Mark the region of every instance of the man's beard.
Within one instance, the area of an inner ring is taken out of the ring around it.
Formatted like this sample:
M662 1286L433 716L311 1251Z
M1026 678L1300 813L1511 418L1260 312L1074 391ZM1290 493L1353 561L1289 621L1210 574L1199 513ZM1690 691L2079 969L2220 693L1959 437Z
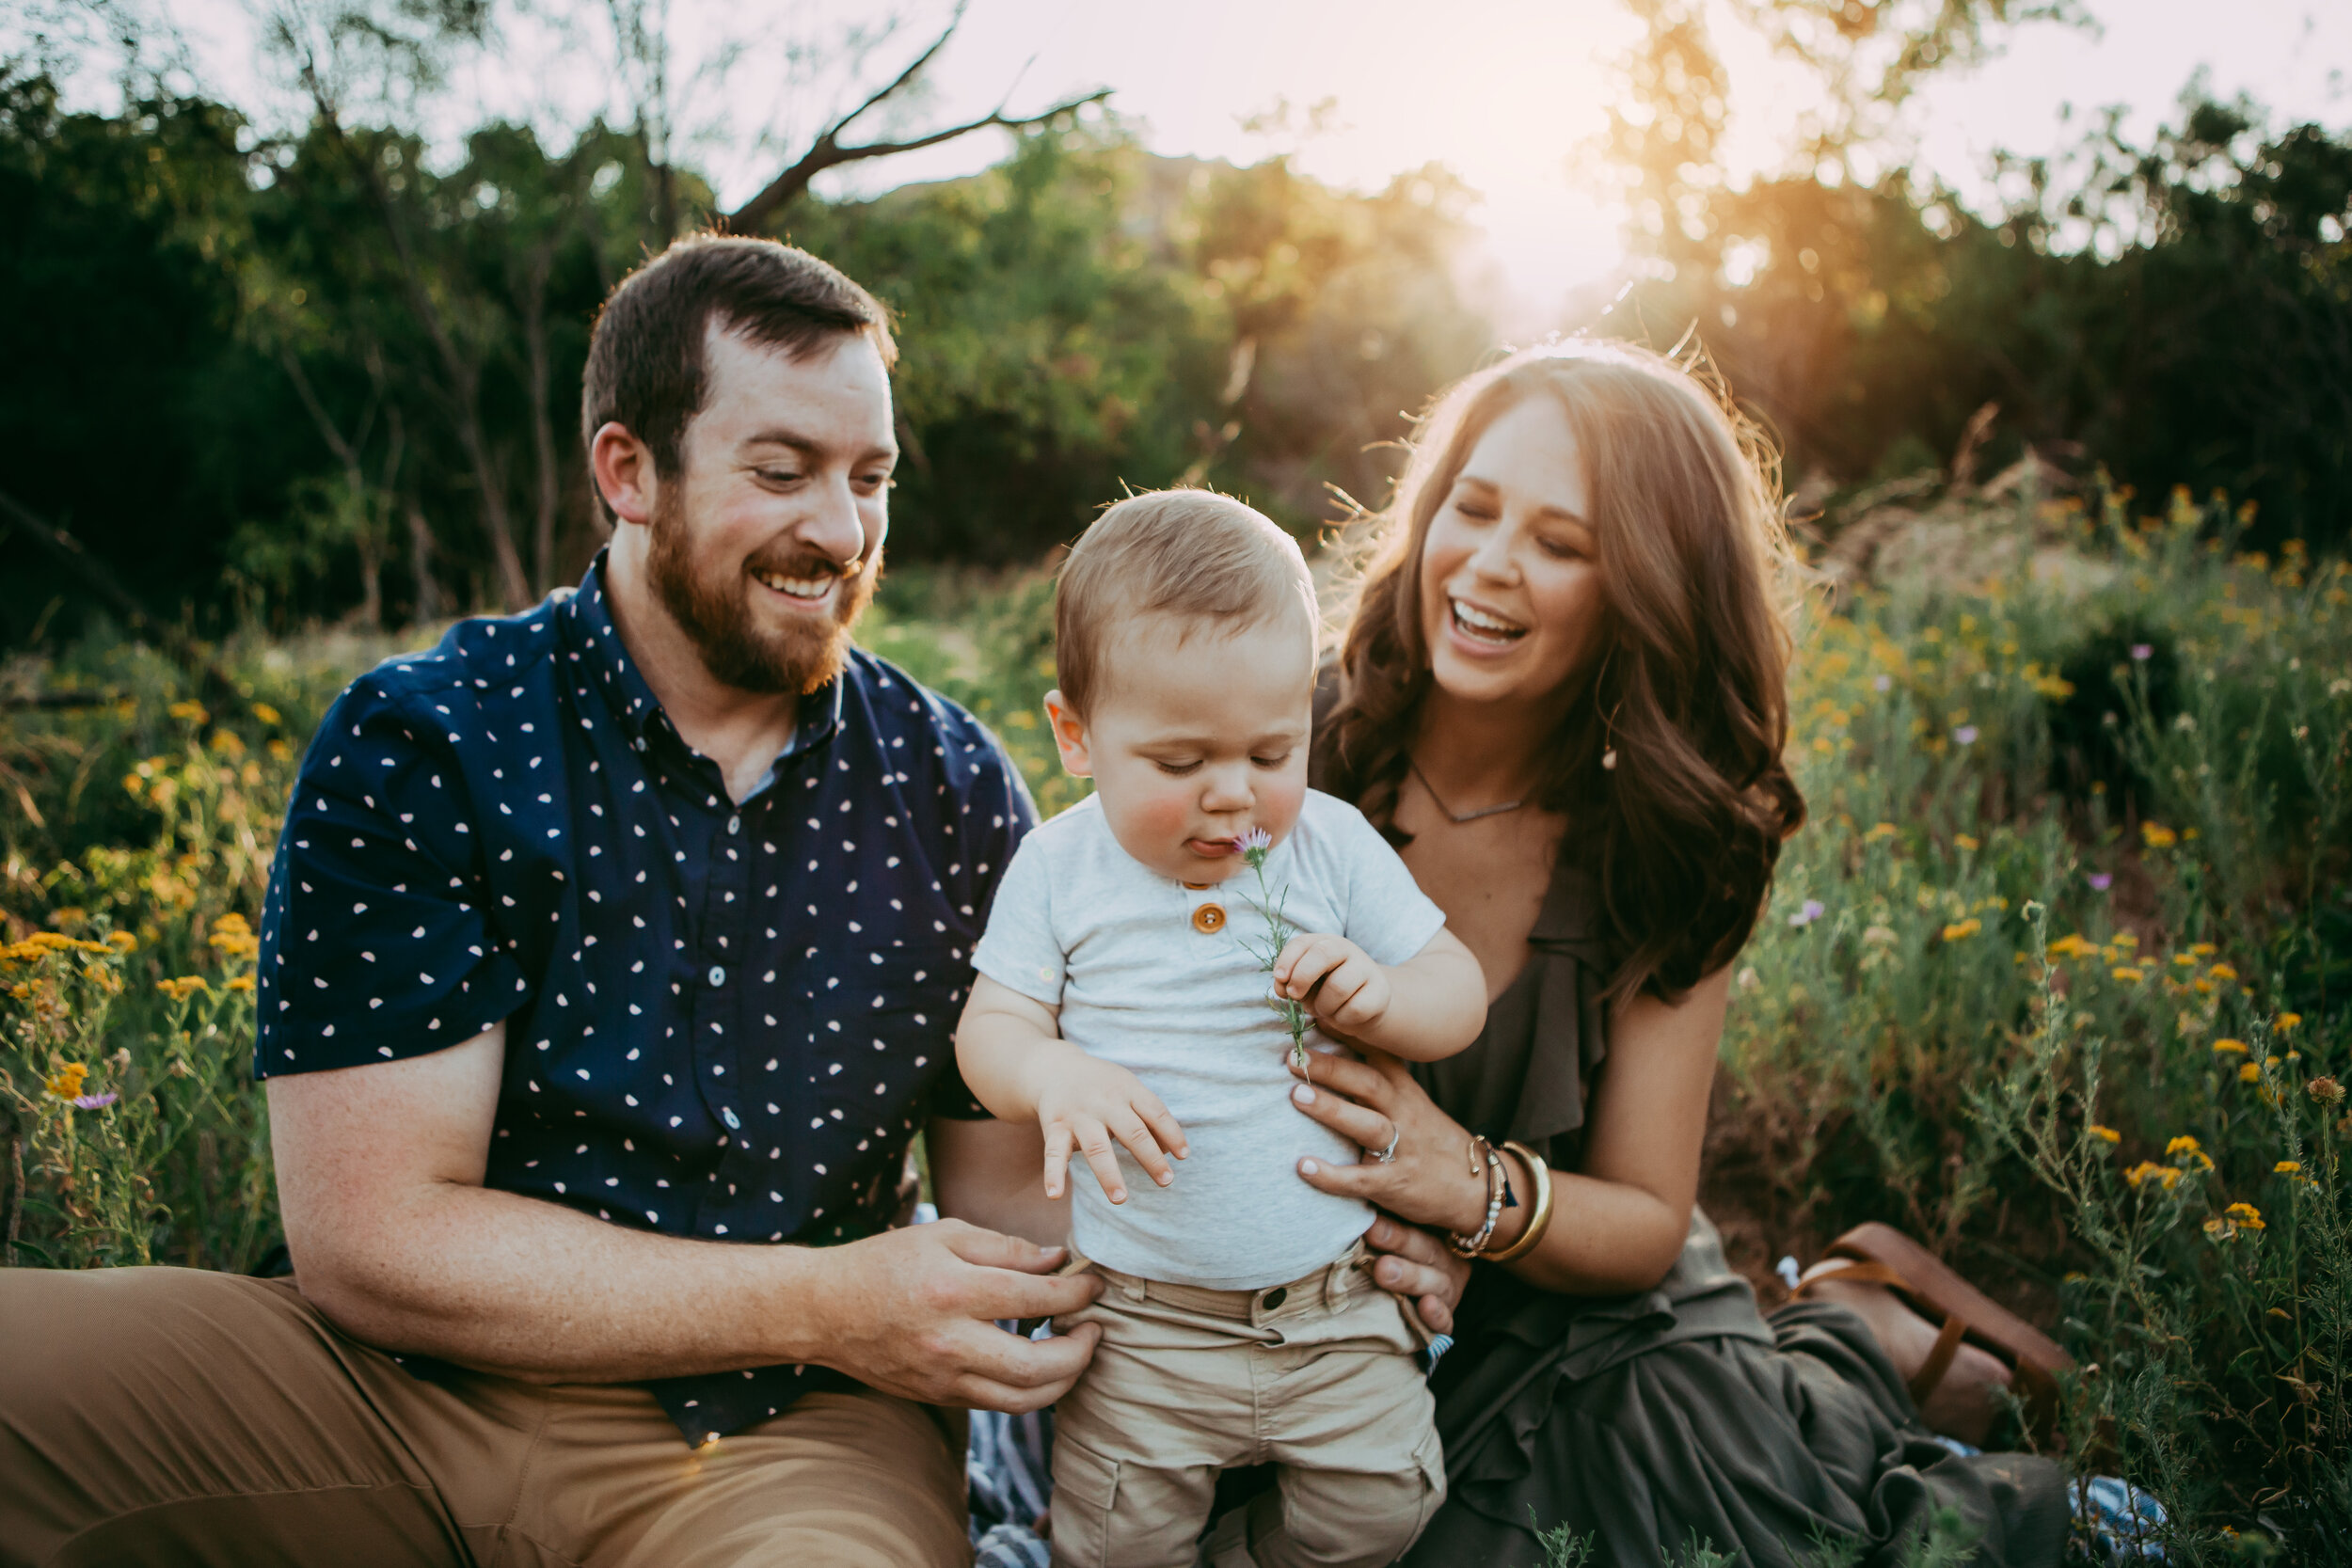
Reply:
M709 673L723 684L749 692L806 695L837 677L846 659L851 627L871 600L881 570L878 547L846 575L842 563L814 553L787 548L777 559L756 558L734 571L697 577L690 552L681 485L662 489L651 518L646 575L663 607L693 641ZM783 630L769 633L755 626L749 598L754 592L767 593L750 576L754 570L794 578L838 578L832 621L820 623L813 616L793 616Z

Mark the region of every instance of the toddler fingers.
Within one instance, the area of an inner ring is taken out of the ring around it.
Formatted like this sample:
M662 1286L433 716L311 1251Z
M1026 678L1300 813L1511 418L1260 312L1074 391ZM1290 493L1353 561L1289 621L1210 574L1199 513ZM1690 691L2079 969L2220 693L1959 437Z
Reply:
M1175 1158L1181 1160L1189 1156L1188 1141L1179 1122L1158 1099L1146 1091L1136 1099L1133 1106L1141 1117L1159 1145Z
M1123 1203L1127 1195L1109 1132L1102 1122L1091 1117L1082 1117L1077 1121L1078 1146L1094 1176L1112 1203Z
M1073 1141L1069 1124L1057 1120L1048 1127L1045 1140L1044 1180L1046 1197L1058 1198L1062 1196L1065 1177Z
M1143 1120L1130 1112L1113 1130L1120 1142L1125 1147L1154 1182L1164 1187L1172 1181L1173 1176L1162 1148Z

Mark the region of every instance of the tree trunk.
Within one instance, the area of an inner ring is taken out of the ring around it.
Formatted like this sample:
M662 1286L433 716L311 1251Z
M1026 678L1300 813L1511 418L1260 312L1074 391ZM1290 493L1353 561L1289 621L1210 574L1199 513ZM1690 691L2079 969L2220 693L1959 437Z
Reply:
M437 623L446 614L445 597L433 572L434 540L421 507L412 497L405 507L405 519L410 547L410 568L416 595L411 618L419 625Z

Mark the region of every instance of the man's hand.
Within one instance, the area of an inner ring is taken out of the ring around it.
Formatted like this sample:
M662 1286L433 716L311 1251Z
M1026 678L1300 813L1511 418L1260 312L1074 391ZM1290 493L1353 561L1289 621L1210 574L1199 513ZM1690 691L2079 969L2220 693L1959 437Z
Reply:
M1394 991L1388 972L1354 942L1334 934L1295 935L1277 957L1272 973L1279 994L1304 1002L1320 1023L1338 1033L1359 1037L1377 1029L1389 1013Z
M1044 1179L1047 1198L1060 1198L1073 1148L1082 1153L1111 1202L1123 1203L1127 1195L1112 1142L1123 1145L1162 1188L1174 1180L1166 1155L1185 1159L1189 1149L1183 1130L1162 1101L1127 1069L1097 1059L1064 1042L1055 1042L1051 1066L1037 1074L1036 1114L1045 1140Z
M1093 1275L1054 1275L1067 1253L949 1220L890 1231L832 1251L843 1268L827 1299L822 1336L830 1349L813 1357L880 1389L923 1402L1024 1413L1050 1405L1071 1387L1089 1361L1102 1330L1092 1323L1037 1343L995 1328L993 1320L1041 1318L1075 1311L1099 1295L1103 1282Z

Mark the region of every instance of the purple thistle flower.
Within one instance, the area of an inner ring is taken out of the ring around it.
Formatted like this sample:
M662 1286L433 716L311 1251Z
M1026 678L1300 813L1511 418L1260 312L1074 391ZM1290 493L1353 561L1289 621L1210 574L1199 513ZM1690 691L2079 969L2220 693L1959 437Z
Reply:
M2089 874L2088 881L2093 890L2105 892L2111 886L2113 879L2112 874L2102 872Z
M2129 650L2130 657L2136 661L2145 662L2153 657L2153 645L2148 643L2132 644Z
M93 1110L103 1108L116 1102L119 1097L117 1093L107 1091L106 1093L78 1096L72 1101L74 1108L84 1110Z
M1263 851L1270 848L1272 842L1271 834L1261 827L1251 827L1239 835L1234 841L1238 848L1246 854L1251 851Z
M1964 747L1972 744L1979 738L1979 733L1978 727L1971 725L1962 725L1953 732L1953 738L1960 745Z
M1820 900L1805 899L1799 911L1788 917L1788 923L1792 927L1803 928L1821 917L1825 911L1825 907Z

